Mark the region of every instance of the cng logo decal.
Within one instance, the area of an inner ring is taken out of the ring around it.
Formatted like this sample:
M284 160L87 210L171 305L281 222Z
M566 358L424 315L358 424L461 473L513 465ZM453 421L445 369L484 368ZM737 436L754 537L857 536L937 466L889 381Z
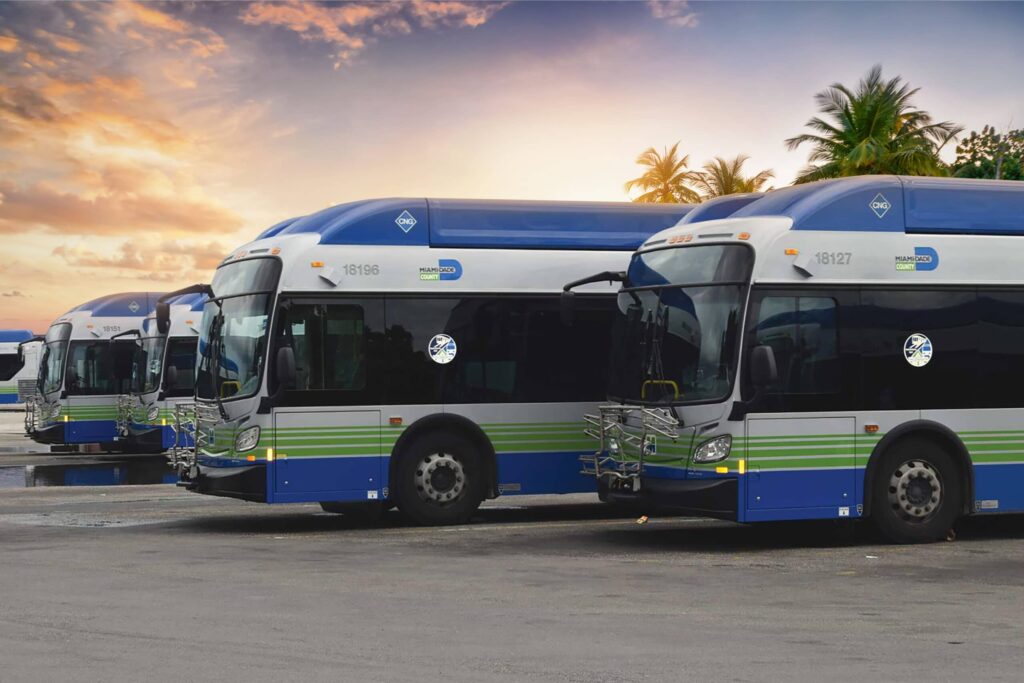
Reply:
M404 210L395 220L395 223L402 229L404 233L408 233L418 222L408 210Z
M931 271L936 270L939 264L939 257L935 249L928 247L914 247L914 256L895 256L895 266L897 271Z
M134 300L129 303L128 308L131 313L137 313L140 309L140 305Z
M448 364L456 357L457 351L457 345L453 338L445 334L437 334L429 341L428 350L430 356L433 361L439 364Z
M460 279L463 269L460 262L454 259L440 259L437 266L423 267L419 268L419 279L422 281L452 281Z
M871 201L868 205L879 219L883 218L891 208L891 203L886 199L882 193L878 193Z
M905 342L904 347L904 355L907 362L914 367L922 367L928 364L932 357L933 353L933 348L931 340L925 335L920 333L914 333L909 336Z

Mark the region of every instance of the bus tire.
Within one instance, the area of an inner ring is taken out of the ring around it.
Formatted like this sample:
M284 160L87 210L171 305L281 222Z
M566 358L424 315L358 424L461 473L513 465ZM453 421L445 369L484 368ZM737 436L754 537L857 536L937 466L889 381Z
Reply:
M944 539L962 510L963 484L959 475L960 470L952 455L933 440L920 437L908 437L897 442L883 454L873 481L872 518L879 531L890 541L903 544L931 542Z
M486 496L485 468L481 455L470 439L455 431L439 430L420 436L403 448L394 471L395 479L390 484L398 509L417 524L428 526L459 524L468 521Z
M334 514L340 514L351 520L368 523L379 521L386 510L385 504L381 502L359 502L355 503L351 502L319 502L323 511Z

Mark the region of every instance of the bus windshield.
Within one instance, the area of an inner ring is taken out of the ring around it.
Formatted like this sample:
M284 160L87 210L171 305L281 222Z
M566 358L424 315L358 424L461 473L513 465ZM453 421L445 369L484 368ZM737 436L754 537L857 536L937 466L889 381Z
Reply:
M260 258L230 263L219 268L212 282L214 297L205 304L199 342L200 360L196 385L197 398L216 400L247 397L256 393L260 385L267 346L269 313L281 267L278 259Z
M159 336L154 337L145 337L141 339L133 357L132 378L132 386L134 393L145 394L156 391L160 388L163 366L162 362L164 349L167 337Z
M51 326L45 337L43 354L39 369L39 384L43 393L51 393L59 389L62 384L68 345L72 330L70 322Z
M615 400L659 404L677 404L724 400L733 386L744 293L751 273L753 251L745 245L709 245L666 249L637 254L630 265L627 284L618 296L618 312L613 331L613 353L609 395Z

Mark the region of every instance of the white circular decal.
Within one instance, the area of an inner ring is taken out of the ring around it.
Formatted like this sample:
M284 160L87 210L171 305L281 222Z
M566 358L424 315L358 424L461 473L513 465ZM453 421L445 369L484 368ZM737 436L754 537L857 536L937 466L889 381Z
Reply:
M907 361L912 367L923 367L931 360L933 353L933 348L931 340L925 335L918 333L914 333L909 336L905 342L904 347L904 354Z
M457 345L453 338L445 334L437 334L430 340L428 348L431 359L440 364L446 364L451 362L456 357L457 351Z

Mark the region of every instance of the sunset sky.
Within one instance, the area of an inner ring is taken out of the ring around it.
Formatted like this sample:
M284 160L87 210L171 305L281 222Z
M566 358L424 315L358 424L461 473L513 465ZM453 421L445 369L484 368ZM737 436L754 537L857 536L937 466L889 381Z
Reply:
M27 327L42 331L66 309L100 294L137 289L165 290L207 279L222 256L274 222L352 199L385 196L627 200L622 183L638 173L633 161L644 148L677 142L696 167L715 155L749 154L748 170L775 169L777 186L788 184L806 159L806 149L788 153L783 144L815 113L813 94L834 81L853 84L874 64L922 89L915 102L935 116L976 130L985 124L1024 126L1024 3L738 3L660 2L598 3L481 3L414 0L406 3L1 3L0 8L0 230L5 246L0 273L0 328Z

